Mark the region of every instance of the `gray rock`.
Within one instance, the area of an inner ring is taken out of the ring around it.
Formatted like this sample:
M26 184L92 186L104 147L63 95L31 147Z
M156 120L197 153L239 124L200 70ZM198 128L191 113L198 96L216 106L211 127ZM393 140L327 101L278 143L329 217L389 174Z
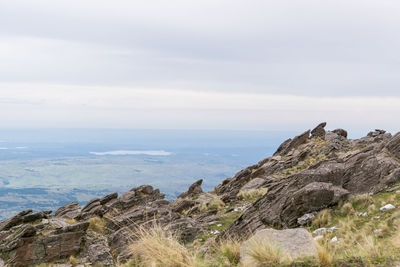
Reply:
M118 193L117 192L107 195L100 199L100 204L103 205L107 204L108 203L113 200L118 198Z
M113 260L110 248L105 244L101 242L99 243L93 244L88 247L88 253L90 261L93 265L98 264L102 265L103 266L109 266L113 265Z
M395 209L395 206L391 204L388 204L380 208L380 211L384 212L390 210Z
M346 130L342 129L338 128L340 129L336 129L331 132L335 133L336 133L336 134L345 138L347 138L348 134Z
M296 149L296 148L305 143L306 143L310 136L310 129L302 134L293 138L293 140L290 139L285 141L278 149L274 154L274 156L279 155L284 155L291 151L292 149Z
M389 151L399 159L400 159L400 133L398 133L393 137L391 138L389 142L386 146L387 150Z
M191 198L197 196L202 193L203 193L203 191L201 187L201 185L203 181L203 179L201 179L197 181L190 186L187 192L185 192L179 195L178 198Z
M302 226L306 225L309 222L314 218L315 218L316 213L309 213L305 214L297 219L297 223Z
M179 199L173 203L171 209L175 212L180 213L193 207L197 203L193 200L183 199Z
M253 179L244 185L241 189L241 191L252 190L250 189L255 189L259 188L262 184L264 184L266 180L261 178L256 178L254 179Z
M319 137L324 139L325 137L325 133L326 133L324 129L324 127L325 127L327 123L326 122L322 122L324 123L321 123L315 128L311 131L311 138L315 138Z
M81 211L80 205L76 202L72 202L61 207L55 212L55 216L58 217L70 219L74 219L78 217Z

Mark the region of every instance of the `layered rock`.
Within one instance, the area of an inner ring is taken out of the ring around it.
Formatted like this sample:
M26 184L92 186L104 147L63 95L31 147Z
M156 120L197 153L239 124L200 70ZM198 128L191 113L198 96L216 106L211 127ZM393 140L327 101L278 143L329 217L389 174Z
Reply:
M390 185L400 181L400 160L397 156L399 152L399 135L392 137L383 131L376 131L366 137L351 142L345 154L337 156L337 151L326 149L335 141L341 142L342 135L337 139L332 139L331 143L324 144L324 148L319 153L325 153L325 160L318 161L313 165L292 175L278 179L271 178L270 168L260 173L262 178L267 180L262 186L268 188L268 192L248 208L241 217L228 227L223 236L236 236L251 233L266 226L289 227L294 227L298 225L297 219L305 214L315 212L327 207L334 205L349 194L376 193L381 191ZM273 157L265 162L274 161ZM342 149L346 151L343 144Z

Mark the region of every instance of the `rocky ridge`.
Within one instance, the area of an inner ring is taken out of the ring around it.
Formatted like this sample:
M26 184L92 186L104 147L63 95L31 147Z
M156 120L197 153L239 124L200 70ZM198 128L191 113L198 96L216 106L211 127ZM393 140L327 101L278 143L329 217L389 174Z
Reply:
M119 195L115 193L91 200L83 208L77 203L69 203L53 213L49 211L34 213L30 210L24 211L0 223L0 247L1 257L5 264L12 266L31 266L43 263L69 263L71 256L77 258L82 265L95 265L112 266L130 259L132 255L129 246L136 238L136 228L157 224L176 233L181 241L189 245L195 242L200 243L203 251L207 251L208 246L212 241L231 237L245 239L255 232L268 228L295 228L307 224L317 212L329 207L333 207L351 195L364 194L375 194L383 191L393 184L400 182L400 133L393 136L382 130L373 131L363 138L352 140L347 138L347 133L344 129L325 130L326 123L321 123L316 127L282 143L273 155L225 180L211 192L205 192L201 189L202 179L196 182L173 202L167 201L161 192L149 185L144 185Z

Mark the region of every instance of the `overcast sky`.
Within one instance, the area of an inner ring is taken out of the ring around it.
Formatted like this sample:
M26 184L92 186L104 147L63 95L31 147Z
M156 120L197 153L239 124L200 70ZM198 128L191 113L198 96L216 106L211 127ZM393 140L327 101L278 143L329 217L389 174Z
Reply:
M341 127L356 131L367 131L373 128L385 128L394 132L400 130L400 1L396 0L275 1L263 0L204 0L200 1L180 0L139 1L129 0L73 0L65 1L43 0L0 0L0 127L73 127L132 128L295 130L311 127L321 121L328 121L330 128Z

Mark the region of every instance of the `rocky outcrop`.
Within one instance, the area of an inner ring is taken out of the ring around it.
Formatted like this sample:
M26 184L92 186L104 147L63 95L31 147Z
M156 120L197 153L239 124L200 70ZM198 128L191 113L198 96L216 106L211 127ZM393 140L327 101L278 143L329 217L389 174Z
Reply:
M332 131L332 132L336 134L345 138L347 138L348 134L348 132L346 130L339 128Z
M310 136L310 129L302 134L293 138L293 140L291 139L286 140L285 142L281 144L281 145L274 154L274 156L277 155L283 155L288 153L293 149L295 149L301 145L305 143L306 143Z
M44 262L51 262L67 258L72 255L79 253L89 223L81 223L74 225L68 226L60 229L52 230L52 226L40 224L35 226L28 224L15 228L8 232L7 236L2 238L0 242L0 251L3 255L7 255L8 260L7 264L14 266L20 266L33 265Z
M397 151L398 135L391 138L382 131L378 131L374 134L353 142L346 156L340 158L335 151L327 149L332 143L324 144L319 154L325 155L326 160L318 161L312 166L292 175L278 179L272 179L267 176L261 175L267 180L262 186L268 188L268 193L255 202L233 223L224 232L223 236L242 236L253 232L266 226L289 227L295 227L299 224L297 219L305 214L315 212L327 207L334 205L349 194L376 193L381 191L390 185L400 181L400 159L393 155ZM358 150L361 143L366 148ZM344 151L344 145L340 148ZM272 158L266 162L271 162Z
M320 124L311 131L311 138L315 138L319 137L324 139L325 137L326 132L324 128L325 127L327 123L325 122L324 122Z
M58 217L70 219L74 219L78 217L80 215L81 211L80 205L78 203L74 202L72 202L61 207L55 212L55 216Z
M43 218L47 218L47 217L51 212L51 211L35 213L34 215L31 210L27 210L21 212L15 216L0 223L0 232L8 230L13 227L24 223L28 223L33 222L37 220L41 220Z
M400 158L400 133L398 133L390 140L386 146L387 150L391 153L398 159Z
M197 181L190 186L187 192L185 192L179 195L178 198L192 198L199 195L199 194L203 193L203 191L201 187L201 185L203 181L203 179L201 179Z

